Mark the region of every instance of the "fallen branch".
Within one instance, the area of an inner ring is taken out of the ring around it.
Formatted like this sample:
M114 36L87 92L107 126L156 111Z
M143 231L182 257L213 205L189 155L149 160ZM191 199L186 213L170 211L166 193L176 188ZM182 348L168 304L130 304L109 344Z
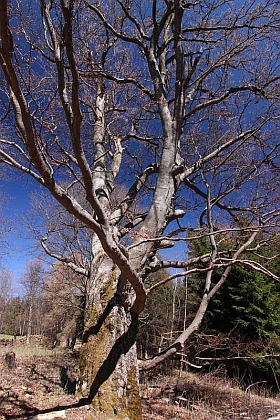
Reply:
M195 359L201 362L201 363L206 362L225 361L230 360L239 360L237 359L245 360L265 358L280 358L280 354L265 354L267 355L251 356L242 356L222 357L218 358L212 357L214 358L208 357L195 357Z
M180 362L184 363L191 367L198 369L200 369L204 366L198 365L196 365L192 363L187 360L185 360L182 358L187 356L183 353L178 353L176 354L182 356L180 360Z

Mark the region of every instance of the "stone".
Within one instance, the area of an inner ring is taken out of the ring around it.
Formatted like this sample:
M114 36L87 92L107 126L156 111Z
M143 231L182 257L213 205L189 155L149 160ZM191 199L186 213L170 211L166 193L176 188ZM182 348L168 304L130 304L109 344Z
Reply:
M37 415L36 419L39 420L46 420L65 419L66 417L65 410L61 410L59 411L55 411L47 413L45 413Z

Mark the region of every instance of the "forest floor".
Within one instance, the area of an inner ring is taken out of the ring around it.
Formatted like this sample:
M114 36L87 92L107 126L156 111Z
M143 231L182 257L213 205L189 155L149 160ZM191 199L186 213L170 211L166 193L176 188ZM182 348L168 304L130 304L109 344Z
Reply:
M162 420L166 419L185 420L225 420L229 419L258 420L280 420L280 397L270 398L253 393L254 385L245 392L212 374L204 375L193 375L184 372L181 376L163 376L146 379L141 386L144 420ZM94 414L90 406L80 406L74 395L68 394L67 389L71 392L72 380L75 374L77 359L72 354L61 351L53 354L21 355L15 349L16 357L16 366L10 370L6 365L2 351L0 361L0 420L31 419L58 419L75 420L94 418Z

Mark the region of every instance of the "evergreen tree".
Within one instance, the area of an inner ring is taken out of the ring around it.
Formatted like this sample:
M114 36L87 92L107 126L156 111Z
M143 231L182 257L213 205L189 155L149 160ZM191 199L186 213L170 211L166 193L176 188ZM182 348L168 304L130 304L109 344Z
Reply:
M271 337L276 335L280 338L280 306L279 285L268 279L261 273L249 271L241 267L234 267L225 285L214 298L210 305L207 319L210 329L217 332L229 332L234 329L240 334L249 340L254 339Z
M205 343L203 336L195 342L193 352L203 357L224 358L229 360L225 361L229 372L237 370L242 373L244 380L254 381L265 380L267 384L279 390L280 368L279 358L263 357L265 355L280 354L280 284L268 278L262 272L251 271L240 265L236 265L232 269L223 287L218 292L210 303L203 325L205 330L209 335ZM280 257L273 258L276 249L268 248L262 255L267 258L267 265L279 275L280 269ZM207 241L197 241L192 249L193 256L198 252L207 252ZM197 275L192 279L197 285L198 294L203 292L201 287L204 283L201 275ZM246 258L257 261L260 256L250 253ZM213 285L220 278L218 270L213 277ZM229 359L233 356L239 356L241 359ZM243 356L250 357L242 360Z
M241 335L248 341L254 339L274 337L280 337L280 285L260 272L246 268L241 265L233 266L225 284L216 294L209 305L208 310L204 323L211 332L217 332L228 333L233 330L239 335ZM279 275L280 271L280 257L272 258L275 253L275 249L271 248L263 251L262 257L251 252L246 255L246 259L253 261L257 261L261 258L266 259L270 269ZM194 256L202 253L206 254L209 246L206 240L197 240L193 245L191 251ZM198 293L203 293L202 289L204 282L203 274L194 276L197 287ZM217 282L221 274L217 269L213 276L213 285ZM238 234L230 239L233 250L238 238ZM224 249L230 249L230 245L226 244Z

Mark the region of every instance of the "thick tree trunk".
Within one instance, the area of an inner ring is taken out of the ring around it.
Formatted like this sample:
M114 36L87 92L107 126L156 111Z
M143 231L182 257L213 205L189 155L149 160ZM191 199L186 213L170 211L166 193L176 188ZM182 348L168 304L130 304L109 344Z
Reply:
M99 270L95 272L96 280L96 286L94 292L94 299L87 311L87 318L80 359L80 364L77 393L79 397L87 399L98 413L100 419L138 420L142 419L141 410L141 403L139 390L137 356L135 343L137 331L138 319L125 310L117 293L119 272L112 267L109 271L110 262L104 258ZM103 266L103 276L102 281L99 276Z

